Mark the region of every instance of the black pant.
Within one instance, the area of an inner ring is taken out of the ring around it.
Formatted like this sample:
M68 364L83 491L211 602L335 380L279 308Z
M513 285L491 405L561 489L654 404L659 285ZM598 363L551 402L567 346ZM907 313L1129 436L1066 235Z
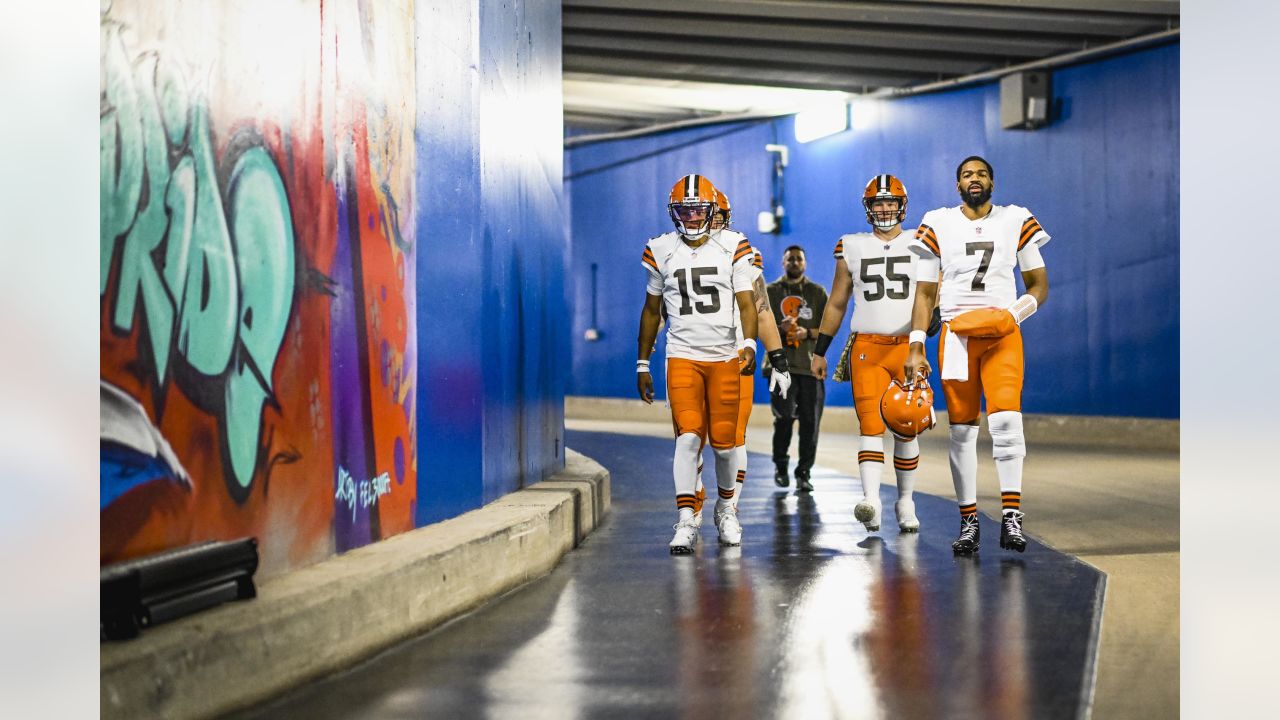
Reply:
M776 466L786 467L789 462L788 453L792 437L793 424L798 418L800 428L799 457L796 473L797 477L808 476L815 460L820 423L825 401L825 390L824 381L812 376L792 374L792 384L786 398L781 398L776 394L771 394L771 404L774 418L773 459Z

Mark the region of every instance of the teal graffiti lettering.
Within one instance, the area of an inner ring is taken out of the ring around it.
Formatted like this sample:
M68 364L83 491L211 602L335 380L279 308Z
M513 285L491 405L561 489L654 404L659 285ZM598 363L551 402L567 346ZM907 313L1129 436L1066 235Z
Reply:
M232 171L228 188L240 286L238 329L241 353L226 386L227 436L232 462L238 479L250 478L257 455L259 418L264 403L272 391L270 371L283 340L294 286L294 259L292 243L279 241L293 236L285 187L268 154L261 148L251 148L241 155Z
M113 22L104 22L102 28L103 67L105 78L101 101L100 132L100 295L105 294L111 261L117 240L131 225L140 196L143 164L142 155L141 123L137 96L131 76L129 62L120 33L121 26Z
M227 486L237 500L245 498L259 460L263 407L273 397L272 375L292 309L295 278L294 232L285 185L271 156L258 141L231 143L224 162L235 161L224 190L220 187L208 108L201 95L190 91L178 65L155 53L145 53L131 65L117 23L102 21L103 80L100 146L101 254L100 296L111 304L111 326L130 333L137 318L144 323L159 386L172 379L172 358L180 356L193 371L180 376L181 389L219 417L228 469ZM113 264L118 263L118 281L112 297L106 297Z

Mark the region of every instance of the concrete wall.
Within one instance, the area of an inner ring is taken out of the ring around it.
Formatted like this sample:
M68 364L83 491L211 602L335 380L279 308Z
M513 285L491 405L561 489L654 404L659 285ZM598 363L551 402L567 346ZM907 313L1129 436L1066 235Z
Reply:
M953 169L968 154L986 155L996 169L995 201L1029 206L1054 239L1045 249L1052 287L1049 303L1025 326L1028 374L1023 404L1028 412L1163 417L1178 417L1179 46L1175 44L1053 72L1058 117L1049 127L1033 132L1000 130L998 85L992 84L854 109L858 129L806 144L795 142L791 119L710 127L573 148L565 153L572 220L573 364L569 392L577 396L633 397L635 338L644 282L638 259L645 238L670 229L664 206L668 189L683 173L708 174L733 200L737 225L763 250L769 280L781 274L781 250L794 243L807 247L810 276L829 288L834 269L831 251L839 234L868 228L857 198L870 176L889 171L905 180L910 196L907 225L912 228L927 209L957 204ZM781 142L792 149L783 198L789 215L783 235L765 237L755 232L755 215L771 205L771 160L762 147ZM591 266L597 275L596 309L602 340L592 343L581 338L591 319ZM829 385L827 404L852 405L847 385ZM763 383L756 383L756 402L768 402Z
M302 1L264 4L236 2L112 3L102 10L101 229L100 318L102 390L101 558L104 563L206 539L257 536L268 576L479 506L563 467L562 418L564 335L540 325L564 314L561 193L545 179L560 177L559 7L535 4L423 3L401 0L336 5ZM510 140L508 102L523 108L525 147Z

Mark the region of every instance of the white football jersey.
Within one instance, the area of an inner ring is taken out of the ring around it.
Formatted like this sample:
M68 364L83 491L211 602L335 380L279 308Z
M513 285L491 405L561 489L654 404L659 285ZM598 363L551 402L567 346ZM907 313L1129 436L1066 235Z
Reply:
M752 271L753 269L751 280L753 287L756 279L763 277L763 261L760 252L752 246ZM740 313L735 302L735 310L738 314L738 318L737 337L738 347L742 347L745 343L745 340L741 325Z
M666 356L699 361L722 361L737 358L740 320L735 297L736 292L750 291L757 270L753 265L753 253L750 244L740 233L721 230L696 249L688 246L675 231L648 240L641 261L649 276L647 293L662 296L668 322Z
M886 241L869 232L848 234L840 237L833 254L837 260L844 259L852 277L854 309L850 321L851 332L896 336L907 335L911 329L915 293L918 255L910 249L914 231L904 229L894 240Z
M1014 205L993 205L991 212L979 220L969 220L959 206L932 210L922 218L911 247L923 257L939 258L942 275L939 293L942 318L947 321L968 310L987 307L1006 308L1017 299L1014 269L1019 263L1019 251L1032 245L1041 247L1051 239L1028 209Z

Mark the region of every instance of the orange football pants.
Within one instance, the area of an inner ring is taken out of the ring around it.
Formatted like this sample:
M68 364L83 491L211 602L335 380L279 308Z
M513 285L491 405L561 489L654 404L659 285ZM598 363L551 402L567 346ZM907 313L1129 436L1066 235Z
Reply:
M714 448L725 449L734 447L737 431L741 383L740 366L737 358L719 362L694 361L681 358L667 358L667 395L671 410L674 430L677 436L693 432Z
M987 414L1005 411L1020 412L1024 372L1023 346L1020 329L1016 328L1011 334L997 338L968 337L968 380L963 382L952 380L942 380L950 424L977 424L980 411L980 396L985 396ZM939 366L944 361L946 332L943 331L939 344Z
M855 409L859 422L860 434L866 436L880 436L887 430L879 410L883 396L894 379L901 380L909 349L908 337L890 336L857 333L849 355L851 382Z
M753 408L754 388L754 373L746 376L740 375L739 404L737 419L737 431L735 439L735 446L744 445L747 425Z

